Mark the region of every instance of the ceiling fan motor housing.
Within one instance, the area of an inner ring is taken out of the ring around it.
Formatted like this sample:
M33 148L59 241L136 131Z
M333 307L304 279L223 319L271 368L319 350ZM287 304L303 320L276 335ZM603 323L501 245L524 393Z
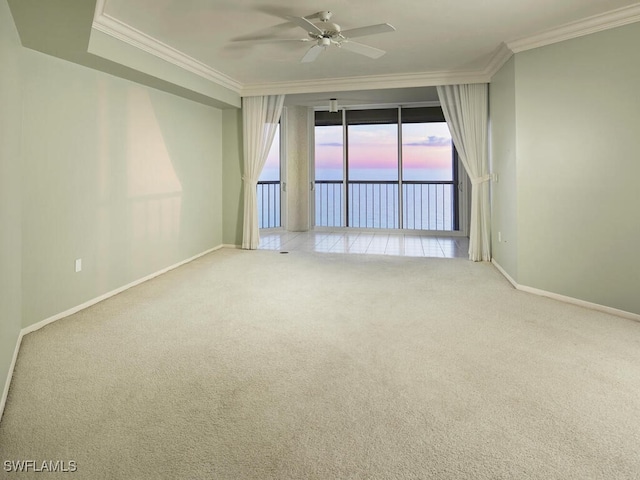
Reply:
M318 18L322 21L316 25L318 28L324 32L322 37L332 39L340 34L342 28L338 25L329 21L333 13L329 11L318 12Z
M341 27L337 24L328 22L326 23L322 23L318 25L325 33L325 36L331 36L329 37L337 36L341 31Z

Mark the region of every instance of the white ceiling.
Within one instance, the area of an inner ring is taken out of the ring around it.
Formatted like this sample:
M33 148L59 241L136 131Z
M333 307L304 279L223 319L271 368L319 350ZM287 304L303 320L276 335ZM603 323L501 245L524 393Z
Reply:
M347 90L354 90L353 77L416 78L415 87L425 77L470 74L486 71L502 44L517 45L540 34L577 22L589 24L583 20L637 4L637 0L396 0L392 1L358 0L172 0L105 0L97 2L102 14L230 78L245 88L283 84L304 83L306 92L328 91L322 85L346 78L352 81ZM240 39L264 36L271 38L304 38L306 33L286 20L286 16L308 16L322 10L333 11L333 21L345 29L386 22L395 26L396 32L358 38L359 42L386 50L386 55L375 60L338 48L329 48L315 63L303 64L299 61L311 44L301 42L279 43L239 42ZM312 102L313 96L307 95L305 101Z

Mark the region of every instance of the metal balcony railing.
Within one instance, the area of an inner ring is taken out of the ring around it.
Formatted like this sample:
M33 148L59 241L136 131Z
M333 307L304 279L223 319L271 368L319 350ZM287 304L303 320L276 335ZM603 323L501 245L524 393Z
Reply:
M458 230L457 209L458 198L455 181L405 181L401 183L397 181L349 181L346 194L346 223L343 218L345 210L344 182L340 180L317 180L315 184L315 214L317 226L344 226L366 228L431 230L448 231ZM402 184L402 199L399 198L398 190Z
M454 181L406 181L402 183L403 191L403 228L407 229L424 230L449 231L458 230L458 216L457 212L458 196L458 190Z
M398 181L348 181L348 219L350 227L395 229L399 228Z
M273 228L281 226L281 198L280 181L259 181L257 185L258 222L260 228Z
M316 226L322 226L339 227L344 226L343 215L343 182L340 180L326 180L322 181L315 181L315 210Z

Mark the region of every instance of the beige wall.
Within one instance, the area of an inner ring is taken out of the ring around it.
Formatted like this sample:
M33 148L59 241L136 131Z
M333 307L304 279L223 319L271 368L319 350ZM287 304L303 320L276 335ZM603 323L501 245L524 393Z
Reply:
M23 209L22 227L23 257L23 326L27 326L216 246L222 244L222 162L221 111L24 48L23 55ZM74 273L74 261L80 257L83 263L82 273Z
M636 252L640 237L638 178L640 174L640 101L637 91L640 80L640 64L637 60L637 46L640 42L640 23L622 27L517 54L514 58L516 170L516 198L511 194L496 199L494 211L502 212L508 209L504 202L515 202L517 206L517 280L520 284L627 311L640 314L640 258ZM501 89L493 87L492 94L507 97L512 86L506 85ZM494 110L491 121L508 122L508 110L498 117ZM494 161L503 165L511 161L503 151ZM502 71L496 78L507 77Z
M223 194L224 216L223 222L224 244L238 246L242 244L243 209L242 170L243 149L242 142L242 111L238 109L223 110Z
M516 281L518 269L517 200L516 161L516 143L515 130L516 126L515 109L515 60L513 56L493 78L490 85L490 121L491 171L498 174L498 182L491 182L492 226L492 256Z
M20 190L21 168L21 99L20 48L18 36L12 21L10 12L5 0L0 0L0 167L0 396L2 395L21 326L21 194Z

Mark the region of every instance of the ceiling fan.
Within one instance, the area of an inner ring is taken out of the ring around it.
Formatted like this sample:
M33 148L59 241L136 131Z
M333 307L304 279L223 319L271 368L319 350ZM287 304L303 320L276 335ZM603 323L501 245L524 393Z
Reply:
M383 50L352 41L351 38L360 37L394 31L394 27L387 23L378 24L345 30L341 30L340 26L331 22L332 12L328 11L322 11L315 14L304 17L287 16L287 20L306 31L308 36L300 41L313 41L314 43L302 58L300 62L307 63L315 61L324 50L332 45L375 59L387 53ZM313 23L309 20L319 18L319 23Z

